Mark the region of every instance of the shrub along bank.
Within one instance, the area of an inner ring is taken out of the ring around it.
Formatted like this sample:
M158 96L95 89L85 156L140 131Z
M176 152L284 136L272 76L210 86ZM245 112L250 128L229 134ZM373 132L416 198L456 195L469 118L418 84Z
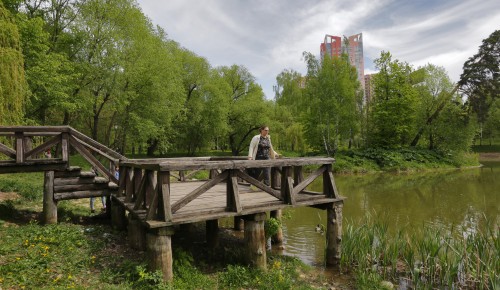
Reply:
M338 152L335 157L334 171L337 173L366 173L380 171L417 171L439 169L479 166L478 156L476 153L444 151L438 151L422 149L405 148L399 149L378 149L348 150Z

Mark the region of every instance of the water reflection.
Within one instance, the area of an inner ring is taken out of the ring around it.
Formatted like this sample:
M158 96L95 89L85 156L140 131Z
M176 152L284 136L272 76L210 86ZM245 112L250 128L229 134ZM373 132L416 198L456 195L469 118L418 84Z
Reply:
M490 221L500 224L500 204L499 200L500 182L500 162L487 162L483 168L456 170L445 170L431 173L391 174L387 173L357 176L339 176L335 177L340 194L348 197L344 205L344 221L349 220L356 221L362 219L368 212L373 216L384 218L389 222L389 230L396 230L402 227L419 227L424 224L449 226L453 225L463 228L465 234L473 233L479 220L484 216ZM290 218L284 220L285 253L299 257L305 262L312 265L321 265L324 260L325 237L315 230L316 224L325 224L326 216L326 211L309 208L295 208L289 210L284 214ZM312 185L312 190L320 190L321 182Z

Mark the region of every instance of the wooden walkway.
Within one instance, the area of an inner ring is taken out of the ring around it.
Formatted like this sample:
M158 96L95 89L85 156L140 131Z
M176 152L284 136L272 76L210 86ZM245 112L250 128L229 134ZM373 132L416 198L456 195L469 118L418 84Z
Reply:
M159 269L167 281L173 279L171 237L175 232L175 225L199 222L207 222L207 245L216 246L219 219L229 217L245 221L246 260L249 264L266 269L266 243L264 233L264 224L269 211L271 217L280 218L282 209L289 207L311 206L327 210L327 219L325 236L327 241L326 254L326 264L336 264L340 259L340 250L342 227L342 211L344 198L338 193L332 172L333 158L288 158L268 160L248 160L244 157L213 157L146 159L129 159L68 126L48 126L44 127L21 126L17 127L0 127L0 173L45 171L43 214L45 223L57 223L57 202L64 199L85 198L92 196L109 196L111 204L108 208L112 224L115 228L128 230L129 242L132 248L147 251L148 263L152 270ZM88 161L105 179L97 178L70 166L70 148L74 149ZM269 186L246 173L250 169L269 170L271 179ZM321 179L322 187L318 193L307 189L317 179ZM197 173L205 171L204 176L210 176L207 180L188 181ZM119 166L119 179L115 178L115 166ZM43 153L47 151L52 153L48 156Z

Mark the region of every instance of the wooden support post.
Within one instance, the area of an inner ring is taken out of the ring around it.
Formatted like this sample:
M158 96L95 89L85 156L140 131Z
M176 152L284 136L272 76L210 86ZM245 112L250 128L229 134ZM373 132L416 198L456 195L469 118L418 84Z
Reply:
M233 225L234 230L238 231L242 231L244 228L244 219L240 216L235 216L234 219L234 227Z
M271 242L281 247L282 247L283 243L283 236L282 227L280 227L277 233L271 237ZM270 212L270 217L273 218L274 218L280 221L281 224L282 220L282 210L275 210Z
M214 249L218 246L219 236L219 227L218 220L216 219L214 220L207 220L206 223L206 238L207 244L210 249Z
M173 281L172 258L172 252L171 237L174 233L173 228L169 227L163 227L165 228L160 228L149 231L146 236L147 246L147 258L149 269L152 271L160 270L163 275L163 279L167 282Z
M303 169L303 167L301 166L295 166L294 169L294 186L295 186L304 180Z
M127 219L125 213L125 208L122 206L117 202L112 199L111 204L111 215L111 219L112 227L116 229L121 230L125 229L127 225Z
M342 213L343 205L343 201L331 204L327 209L327 214L326 245L326 265L336 265L340 262L341 256L342 227L342 220L343 216Z
M279 188L281 186L280 179L280 174L278 168L274 167L272 168L271 169L271 187L275 189Z
M53 224L57 223L57 203L54 199L54 171L46 171L44 175L44 183L43 206L43 222L46 224Z
M136 197L138 193L140 189L140 187L141 181L143 177L143 172L141 168L134 168L133 171L133 179L132 184L134 194Z
M267 269L266 252L266 243L265 234L264 223L266 219L266 213L259 213L245 216L245 227L244 238L246 246L247 260L249 264L260 269L265 270Z
M143 251L146 250L146 230L139 220L129 213L128 218L128 239L130 247L134 249Z
M69 160L69 134L65 132L64 131L61 135L61 148L62 160L68 162ZM69 167L69 162L68 165Z
M323 166L326 166L326 170L323 173L323 191L327 198L339 198L340 196L336 187L332 171L332 165L330 164L329 164Z
M15 132L15 136L16 140L15 139L16 158L16 163L22 163L25 161L24 158L24 144L23 146L24 140L24 136L23 132Z
M281 185L281 196L285 203L293 205L294 203L295 205L295 197L293 193L293 189L292 172L292 168L288 166L282 168Z

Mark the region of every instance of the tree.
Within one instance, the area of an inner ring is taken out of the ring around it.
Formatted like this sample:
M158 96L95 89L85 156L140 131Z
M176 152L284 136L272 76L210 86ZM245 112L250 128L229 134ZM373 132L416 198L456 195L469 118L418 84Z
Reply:
M13 17L9 11L4 6L0 0L0 124L15 125L22 123L23 113L23 108L27 90L23 61L23 56L21 52L20 39L18 29Z
M360 106L362 98L362 91L358 80L355 67L351 66L347 55L344 54L340 57L335 57L331 59L327 56L320 62L310 53L305 52L304 57L306 61L308 69L306 80L306 86L304 94L307 100L304 107L304 126L307 140L312 147L323 151L328 155L334 155L338 149L342 141L349 140L349 144L355 134L359 131L360 122Z
M453 85L445 69L428 63L427 65L413 72L413 80L420 100L417 108L416 123L417 127L422 128L427 136L428 148L431 149L435 148L434 139L433 124L437 118L431 118L431 116L445 101L447 105L452 100L448 96L449 92L453 90ZM410 146L417 146L421 134L417 134L418 138L414 138Z
M255 81L255 79L245 67L236 65L229 66L231 67L224 66L217 68L218 72L223 80L229 86L230 90L228 96L230 103L228 118L228 143L233 155L237 156L248 147L250 139L260 126L269 122L272 106L271 102L264 100L264 94L261 87Z
M500 30L495 30L488 38L484 39L477 54L468 59L464 64L459 83L461 90L466 94L471 105L470 107L477 116L478 121L482 127L487 120L489 108L500 94Z
M412 76L412 68L408 63L397 60L392 61L392 55L388 52L382 52L380 58L375 60L376 67L379 69L379 73L374 76L374 96L370 108L368 124L369 128L368 132L368 145L376 147L380 146L390 148L406 146L410 144L411 138L417 132L415 111L418 106L417 92L413 85Z
M212 140L215 143L226 135L227 129L227 118L229 107L230 86L222 78L217 71L211 68L208 62L204 59L187 50L183 50L182 54L183 80L183 85L186 96L184 107L180 117L175 120L176 128L178 128L178 138L176 138L177 148L182 151L187 150L189 155L193 155L196 150L207 147Z

